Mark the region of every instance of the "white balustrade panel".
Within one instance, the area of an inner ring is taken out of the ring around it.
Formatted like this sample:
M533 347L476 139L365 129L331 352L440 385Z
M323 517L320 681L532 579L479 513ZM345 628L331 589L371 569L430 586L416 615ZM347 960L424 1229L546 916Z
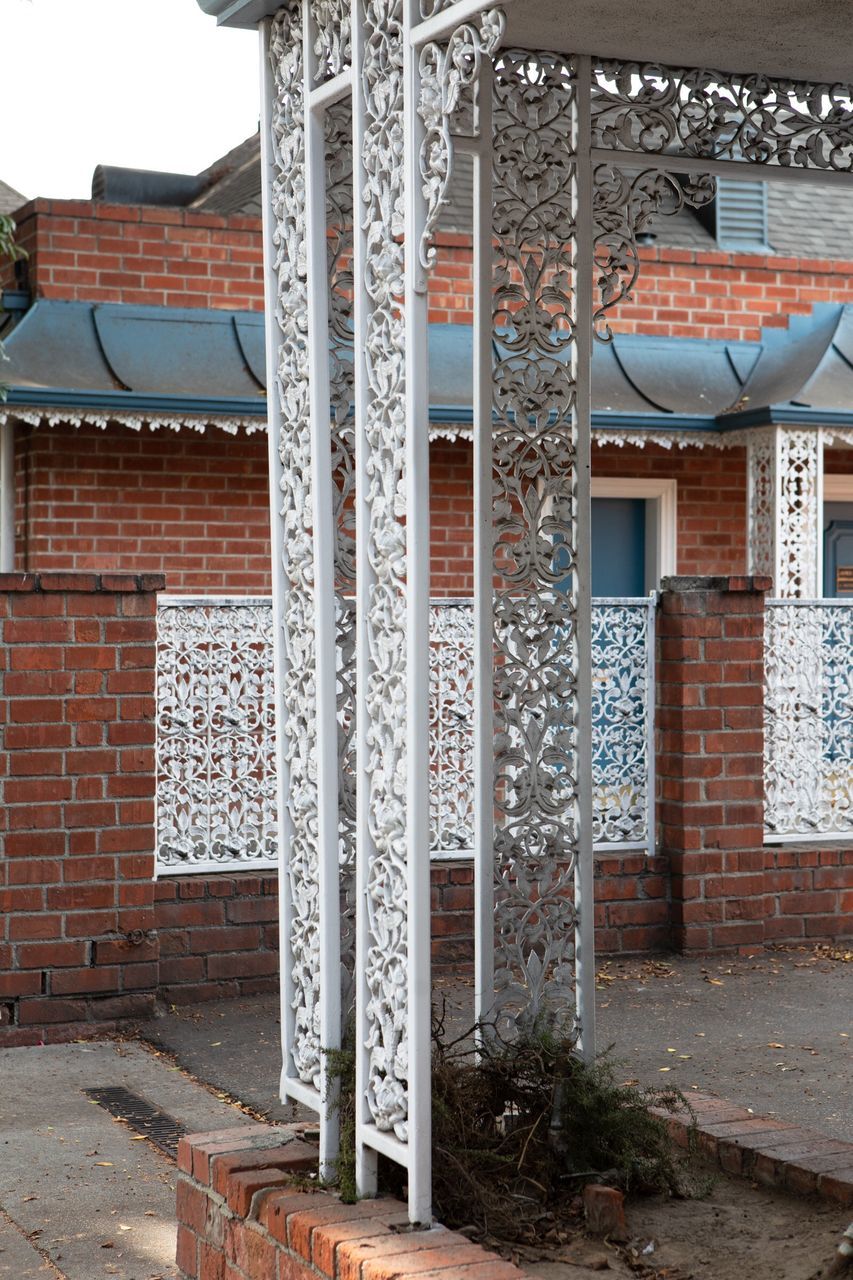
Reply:
M276 867L276 773L274 715L272 610L269 598L238 599L161 597L158 603L156 787L157 871L161 874Z
M816 840L832 835L853 835L853 601L821 600L806 601L774 600L767 602L765 625L765 836L769 842Z
M157 697L157 860L159 875L275 867L276 772L273 717L272 618L269 599L163 598L158 607ZM654 600L597 600L593 606L593 835L597 848L654 848L653 656ZM433 601L430 613L430 803L431 853L434 858L471 858L474 840L473 783L473 606L466 600ZM351 719L342 700L339 712L351 734Z

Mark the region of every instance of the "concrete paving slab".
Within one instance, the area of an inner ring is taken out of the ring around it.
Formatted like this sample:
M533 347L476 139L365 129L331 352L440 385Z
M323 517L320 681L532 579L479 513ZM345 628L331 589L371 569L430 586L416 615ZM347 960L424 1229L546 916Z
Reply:
M765 953L752 958L666 959L662 962L622 961L601 966L597 996L599 1047L613 1046L613 1056L625 1065L627 1076L651 1085L675 1084L689 1096L692 1089L707 1090L760 1114L801 1125L846 1142L853 1142L853 1111L850 1102L853 1073L853 963L812 948Z
M4 1215L0 1212L0 1280L63 1280L60 1274L28 1240L21 1230Z
M81 1044L0 1050L0 1206L21 1231L34 1239L67 1280L166 1280L175 1276L175 1164L85 1096L83 1089L121 1085L166 1111L193 1132L256 1123L182 1075L170 1062L133 1043L92 1042Z

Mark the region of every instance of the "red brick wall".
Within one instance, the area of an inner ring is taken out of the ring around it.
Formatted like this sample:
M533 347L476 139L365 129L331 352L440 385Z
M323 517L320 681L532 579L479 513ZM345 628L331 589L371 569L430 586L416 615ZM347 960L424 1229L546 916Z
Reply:
M201 436L192 431L139 433L115 425L108 428L59 426L18 429L18 469L27 475L26 495L20 494L17 525L17 565L30 571L123 569L130 565L137 571L164 573L167 591L266 593L270 587L266 435L232 437L213 429Z
M4 855L0 872L0 1041L26 1037L28 1026L114 1018L150 1011L157 982L157 941L153 933L154 799L154 655L156 591L162 587L161 578L129 575L0 575L0 662L2 666L0 785Z
M763 769L763 593L771 583L767 578L721 578L713 579L670 579L671 589L663 591L658 621L658 672L657 676L658 786L661 853L670 860L673 938L679 949L700 951L728 946L762 946L766 911L764 876Z
M38 199L20 210L18 240L28 252L30 281L38 295L55 298L179 306L263 309L261 229L259 219L232 216L228 218L183 210L113 206L89 202ZM817 301L853 301L853 262L765 255L698 251L661 247L641 248L641 274L631 299L621 303L608 317L614 330L704 338L757 339L762 326L785 325L788 315L808 312ZM471 323L472 301L470 237L442 232L437 238L438 262L430 281L430 320L439 323Z
M166 876L156 882L154 910L160 945L160 993L170 1004L271 991L278 989L278 920L277 875L267 873L243 874L221 873L209 876Z
M31 286L37 295L59 299L170 306L261 310L264 304L261 229L258 218L225 217L182 210L115 206L82 201L36 200L28 203L18 214L17 243L30 254L27 264Z

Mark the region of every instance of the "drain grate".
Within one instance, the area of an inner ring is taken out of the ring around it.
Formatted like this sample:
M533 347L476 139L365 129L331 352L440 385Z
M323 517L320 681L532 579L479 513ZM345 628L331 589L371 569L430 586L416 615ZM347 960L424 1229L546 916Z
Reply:
M110 1114L126 1123L139 1134L144 1136L161 1151L173 1159L177 1158L178 1140L188 1131L175 1118L123 1087L103 1087L84 1090L85 1095L105 1108Z

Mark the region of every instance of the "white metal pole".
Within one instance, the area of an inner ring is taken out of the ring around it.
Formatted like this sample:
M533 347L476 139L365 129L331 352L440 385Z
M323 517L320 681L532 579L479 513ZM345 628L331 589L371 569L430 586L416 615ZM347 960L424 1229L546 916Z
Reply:
M14 423L10 420L0 422L0 572L10 573L15 571L15 474Z
M309 389L310 399L312 520L316 719L317 851L319 914L320 1043L323 1066L320 1087L320 1175L325 1178L334 1177L339 1148L338 1086L325 1069L325 1051L341 1047L341 986L338 759L336 689L336 620L334 578L335 523L333 514L329 355L329 298L327 244L325 126L324 105L311 109L310 97L315 75L315 33L310 0L303 0L303 63L304 85Z
M355 1091L356 1183L359 1196L372 1197L377 1191L377 1152L365 1144L364 1135L371 1119L367 1099L369 1059L366 1044L368 1032L367 1007L369 996L366 974L368 953L367 880L373 847L370 825L370 792L367 685L370 662L367 619L370 594L377 580L368 553L370 522L367 467L369 452L366 436L368 389L365 355L369 304L365 283L367 230L362 215L362 193L365 179L366 113L362 76L365 36L363 10L360 0L351 0L353 169L354 390L355 436L354 451L355 481L356 569L356 832L355 884L356 888L355 986Z
M493 67L490 59L483 58L477 90L477 142L472 148L474 175L473 228L473 291L474 367L473 429L474 493L474 773L475 997L475 1018L478 1023L490 1018L494 1002L494 836L495 814L494 791L494 615L492 431L493 374L492 341L493 284L492 279L492 113Z
M266 19L259 26L260 48L261 124L260 133L265 306L265 328L272 597L275 726L277 774L276 792L279 881L280 980L282 1059L280 1097L286 1099L285 1080L295 1073L291 1062L294 1030L292 966L288 955L292 926L292 911L287 863L292 831L285 799L288 773L284 749L282 689L286 661L283 626L284 576L282 566L282 460L280 452L282 421L276 376L279 357L279 341L276 316L278 300L273 192L276 164L273 149L272 123L275 106L275 82L270 57L270 39L272 20Z
M591 516L590 490L591 414L592 296L594 262L593 181L590 120L591 98L591 59L583 55L578 58L574 115L576 155L574 189L575 234L575 340L571 348L575 389L576 470L574 511L577 595L576 601L578 682L577 733L578 835L575 898L579 915L575 939L576 995L580 1032L579 1048L587 1063L595 1056L594 892L592 832L591 637Z
M430 586L428 308L427 284L418 253L426 215L419 161L425 131L418 113L420 78L418 56L408 37L419 16L418 0L404 0L404 199L405 221L405 416L406 606L407 743L406 748L407 916L409 1049L408 1064L408 1176L409 1220L414 1223L431 1222L431 1018L429 806L429 597Z

